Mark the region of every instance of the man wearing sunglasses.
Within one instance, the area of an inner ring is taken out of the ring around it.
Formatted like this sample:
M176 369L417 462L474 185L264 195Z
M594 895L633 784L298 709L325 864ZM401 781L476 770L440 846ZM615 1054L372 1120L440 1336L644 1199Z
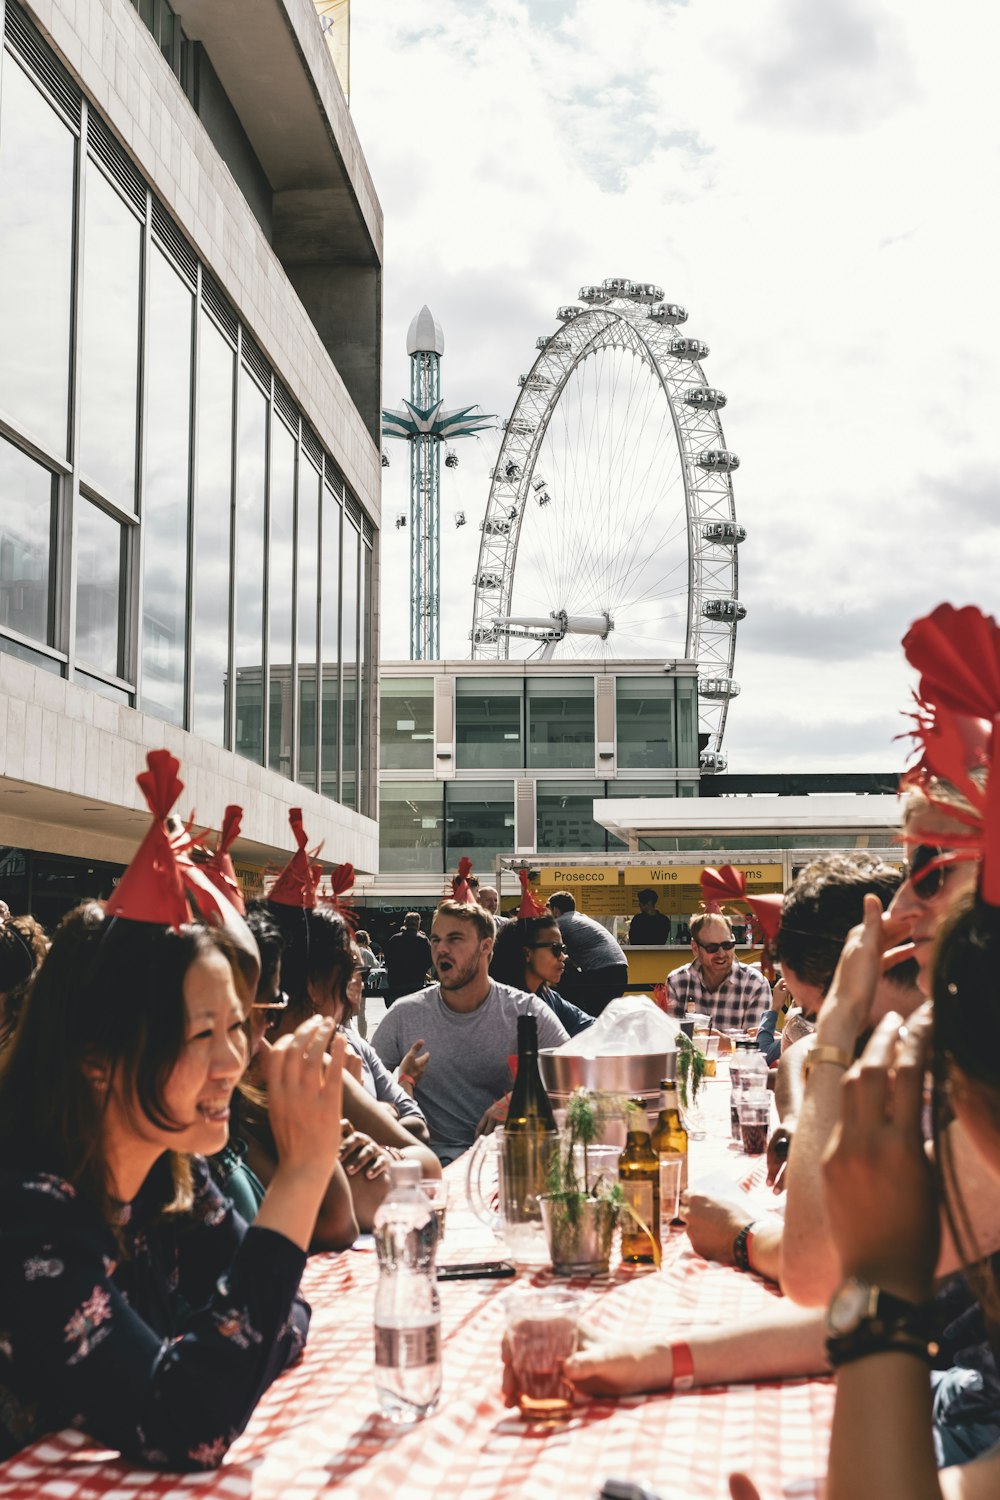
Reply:
M771 1004L771 989L760 970L735 960L735 940L729 919L721 914L701 912L690 919L692 962L670 974L667 982L670 1014L679 1017L690 1011L708 1015L712 1026L719 1031L743 1030L759 1026Z

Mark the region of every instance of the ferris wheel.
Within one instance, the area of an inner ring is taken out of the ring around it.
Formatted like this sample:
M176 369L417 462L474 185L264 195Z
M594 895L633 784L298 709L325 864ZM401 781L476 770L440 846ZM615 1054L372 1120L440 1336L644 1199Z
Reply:
M719 414L728 397L707 382L702 367L709 347L677 330L688 319L685 308L664 301L661 287L610 277L602 285L581 287L578 304L558 308L559 330L537 340L538 353L505 423L481 532L471 637L473 660L502 659L518 655L697 660L704 771L726 769L721 747L729 703L741 690L733 677L737 625L747 612L738 599L738 548L747 531L737 524L731 477L740 461L726 446Z

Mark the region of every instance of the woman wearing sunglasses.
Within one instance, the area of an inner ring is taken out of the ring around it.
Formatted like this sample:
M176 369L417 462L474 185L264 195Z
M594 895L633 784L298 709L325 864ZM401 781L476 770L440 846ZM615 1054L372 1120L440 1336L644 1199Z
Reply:
M539 996L557 1016L571 1037L592 1025L595 1018L565 1000L556 989L565 968L568 955L557 921L547 914L543 916L522 918L506 923L497 936L490 968L491 977L498 982Z

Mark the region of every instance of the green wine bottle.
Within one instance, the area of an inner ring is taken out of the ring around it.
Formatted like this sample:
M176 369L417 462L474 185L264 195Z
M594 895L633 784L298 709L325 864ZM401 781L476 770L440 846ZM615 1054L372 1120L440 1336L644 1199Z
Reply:
M503 1169L502 1192L504 1217L508 1224L540 1222L541 1212L538 1199L547 1189L549 1165L558 1141L558 1133L551 1105L541 1080L538 1064L537 1022L534 1015L518 1015L518 1069L505 1123L502 1155Z

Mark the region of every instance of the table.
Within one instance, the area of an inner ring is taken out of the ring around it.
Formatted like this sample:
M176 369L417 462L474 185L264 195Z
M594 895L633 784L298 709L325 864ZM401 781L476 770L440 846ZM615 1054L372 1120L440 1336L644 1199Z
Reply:
M500 1391L501 1296L509 1280L441 1283L444 1382L440 1406L434 1416L412 1428L396 1428L378 1415L372 1379L372 1313L377 1264L372 1248L311 1258L302 1286L314 1309L309 1343L303 1361L274 1384L219 1471L179 1476L135 1469L110 1455L97 1454L86 1437L70 1431L42 1440L0 1466L0 1500L179 1500L196 1495L221 1500L312 1500L336 1494L339 1500L508 1500L593 1500L608 1475L647 1480L667 1500L715 1500L728 1494L727 1473L738 1468L752 1473L764 1498L820 1496L829 1440L834 1388L830 1380L760 1383L582 1404L566 1428L543 1436L502 1406ZM675 1335L692 1326L739 1319L763 1311L775 1293L756 1278L700 1260L680 1230L670 1236L661 1270L619 1266L608 1278L571 1283L585 1294L587 1319L620 1333L624 1326ZM722 1065L718 1082L705 1085L709 1139L691 1142L691 1181L723 1172L752 1196L760 1193L763 1171L728 1145L728 1090ZM497 1247L463 1204L461 1162L447 1171L452 1184L444 1258L465 1260L497 1255Z

